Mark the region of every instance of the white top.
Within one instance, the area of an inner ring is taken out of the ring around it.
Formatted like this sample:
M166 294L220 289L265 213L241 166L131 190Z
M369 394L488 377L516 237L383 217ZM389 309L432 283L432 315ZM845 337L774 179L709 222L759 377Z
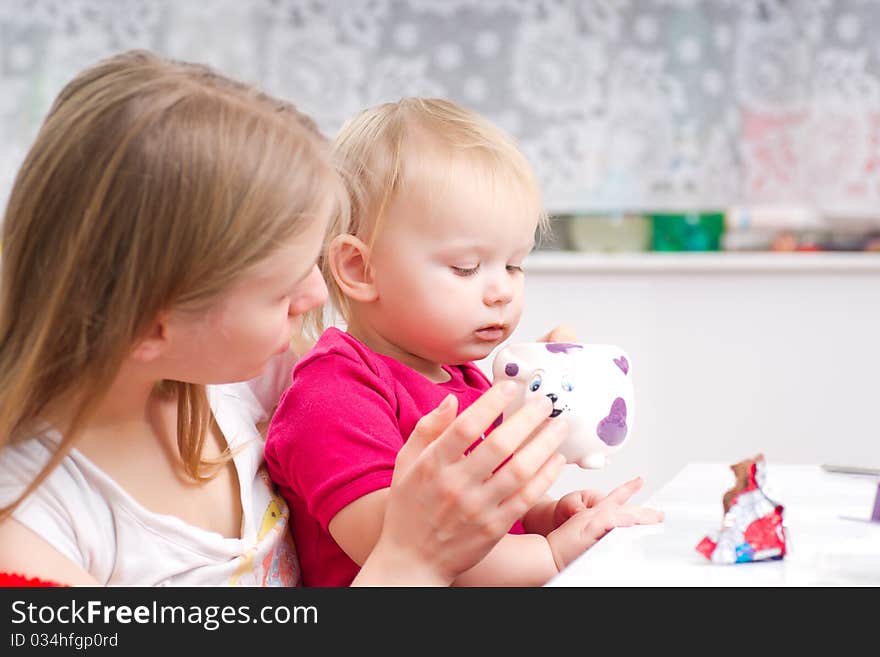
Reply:
M211 586L215 585L292 586L300 582L299 565L288 528L289 514L284 500L274 493L263 463L263 441L256 424L268 419L283 387L288 384L293 358L287 355L274 359L266 373L252 382L208 387L208 400L218 423L231 448L245 446L233 459L241 486L240 495L243 518L242 538L231 538L188 524L179 518L147 510L74 447L37 490L14 511L14 517L103 584L126 586ZM0 505L15 500L52 454L60 435L53 431L0 450Z
M787 532L787 554L780 560L715 565L695 549L705 535L719 532L724 513L721 496L735 483L729 465L713 463L691 463L643 504L665 512L665 521L659 525L616 528L549 582L551 586L880 586L880 523L869 522L878 486L878 477L829 473L814 465L785 465L767 461L765 493L783 505L783 523Z

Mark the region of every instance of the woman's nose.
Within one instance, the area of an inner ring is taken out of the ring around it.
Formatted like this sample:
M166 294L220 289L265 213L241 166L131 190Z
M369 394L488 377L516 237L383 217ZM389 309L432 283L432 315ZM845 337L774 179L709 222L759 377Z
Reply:
M326 284L316 264L307 277L303 281L301 291L291 301L289 312L289 316L297 316L324 304L328 295Z

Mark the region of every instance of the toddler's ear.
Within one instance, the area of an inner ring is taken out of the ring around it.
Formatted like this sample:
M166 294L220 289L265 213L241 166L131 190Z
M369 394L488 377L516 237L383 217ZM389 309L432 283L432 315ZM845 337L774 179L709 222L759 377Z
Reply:
M328 258L332 274L343 294L352 300L365 303L374 301L379 297L368 265L369 257L369 248L361 239L349 234L337 235L330 243Z

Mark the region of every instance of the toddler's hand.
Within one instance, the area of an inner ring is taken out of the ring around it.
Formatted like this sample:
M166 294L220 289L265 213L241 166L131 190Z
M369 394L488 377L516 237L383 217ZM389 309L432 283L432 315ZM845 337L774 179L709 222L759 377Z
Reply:
M553 512L552 525L553 529L557 529L570 518L579 512L593 508L605 497L601 492L593 490L582 490L569 493L560 498L555 504Z
M595 491L580 491L566 495L558 501L554 511L554 524L558 527L547 535L555 563L560 571L577 557L592 546L613 528L643 524L654 524L663 521L663 513L654 509L626 504L630 497L642 487L643 480L639 476L615 489L605 497Z

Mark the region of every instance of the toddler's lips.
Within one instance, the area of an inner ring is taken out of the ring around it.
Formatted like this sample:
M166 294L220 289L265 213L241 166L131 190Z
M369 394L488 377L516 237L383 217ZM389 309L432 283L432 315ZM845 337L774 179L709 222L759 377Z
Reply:
M504 328L500 325L491 325L478 329L475 333L478 338L485 341L496 341L502 338L504 334Z

